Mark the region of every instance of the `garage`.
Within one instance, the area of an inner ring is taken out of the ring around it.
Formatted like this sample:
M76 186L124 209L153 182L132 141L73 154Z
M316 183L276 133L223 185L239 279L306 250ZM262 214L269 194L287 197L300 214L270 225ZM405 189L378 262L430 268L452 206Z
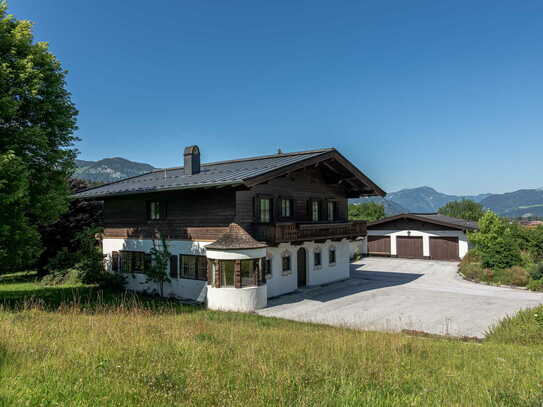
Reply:
M390 236L368 236L368 250L371 255L386 256L390 256L391 252L391 240Z
M423 247L423 237L401 236L397 236L396 245L397 243L397 257L406 258L420 259L424 258Z
M478 223L434 213L407 213L393 216L369 223L367 229L368 236L362 245L362 254L407 258L447 261L457 261L463 258L469 248L467 233L478 229Z
M459 260L459 244L458 237L430 237L430 255L431 259L438 260Z

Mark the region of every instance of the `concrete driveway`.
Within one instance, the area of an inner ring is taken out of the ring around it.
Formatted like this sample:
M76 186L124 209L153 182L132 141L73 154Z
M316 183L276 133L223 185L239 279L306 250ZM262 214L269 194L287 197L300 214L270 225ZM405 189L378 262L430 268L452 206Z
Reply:
M482 285L462 280L456 273L457 263L423 260L412 260L381 258L367 258L351 265L351 279L325 286L304 289L298 292L269 300L267 308L257 311L261 315L340 326L346 326L358 329L397 331L406 329L457 336L484 337L485 331L493 324L505 317L525 308L533 307L543 302L543 294L519 290Z

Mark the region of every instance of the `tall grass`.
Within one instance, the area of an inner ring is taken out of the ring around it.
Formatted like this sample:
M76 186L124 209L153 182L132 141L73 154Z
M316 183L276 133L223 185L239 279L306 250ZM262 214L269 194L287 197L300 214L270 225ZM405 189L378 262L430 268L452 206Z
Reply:
M10 281L0 286L0 351L0 406L171 406L175 405L264 406L276 405L293 406L387 406L392 405L453 406L534 406L542 404L543 346L521 346L512 341L504 344L496 339L484 344L446 339L413 337L407 335L357 331L269 318L247 314L215 312L166 300L153 299L125 293L103 292L93 287L58 287L57 291L41 291L42 287L27 281Z
M245 314L214 312L196 308L163 304L161 308L152 307L135 296L124 296L115 303L98 301L92 308L78 301L61 304L55 312L39 303L26 302L16 312L11 308L0 310L0 405L92 406L243 405L247 406L292 405L384 405L535 405L542 402L543 349L501 344L480 344L440 339L415 338L399 334L363 332L281 320Z

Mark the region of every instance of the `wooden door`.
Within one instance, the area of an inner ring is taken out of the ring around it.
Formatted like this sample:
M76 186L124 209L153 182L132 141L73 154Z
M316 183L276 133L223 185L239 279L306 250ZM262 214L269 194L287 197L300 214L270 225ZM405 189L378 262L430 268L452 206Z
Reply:
M404 258L423 258L423 237L399 236L396 238L397 250L397 256Z
M441 260L459 260L459 243L457 237L430 237L430 255L432 259Z
M297 273L298 287L302 287L306 286L307 282L307 257L305 248L302 247L298 250L297 255Z
M389 256L391 253L391 241L390 236L368 236L368 255L380 255Z

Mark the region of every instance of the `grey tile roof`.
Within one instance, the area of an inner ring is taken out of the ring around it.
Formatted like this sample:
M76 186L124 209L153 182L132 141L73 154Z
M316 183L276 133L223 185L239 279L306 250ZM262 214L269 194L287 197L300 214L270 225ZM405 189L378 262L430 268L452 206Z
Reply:
M428 214L420 214L414 213L415 216L443 223L460 226L460 227L468 229L478 229L478 223L473 221L468 221L463 219L451 217L444 215L436 213Z
M73 195L78 198L98 198L107 196L181 189L240 184L246 179L256 176L332 151L334 149L323 149L296 153L278 154L270 156L254 157L244 159L202 164L200 173L192 175L185 175L183 167L178 167L159 170L85 190Z
M466 220L447 216L436 213L404 213L384 218L377 221L371 222L368 224L368 228L376 229L378 225L381 225L394 220L404 218L414 219L440 225L454 227L461 229L467 229L474 230L478 229L478 223L476 222Z

